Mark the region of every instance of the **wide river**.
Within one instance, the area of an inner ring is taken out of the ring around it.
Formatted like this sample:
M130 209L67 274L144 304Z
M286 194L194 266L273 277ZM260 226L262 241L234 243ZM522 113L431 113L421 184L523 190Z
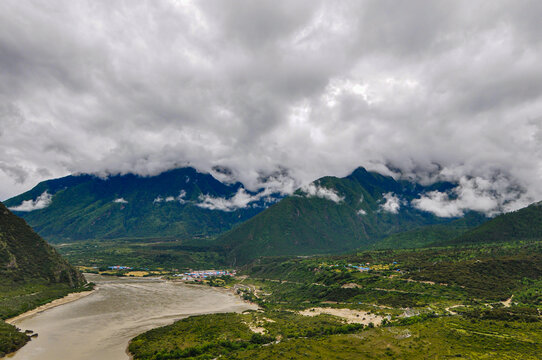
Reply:
M178 319L197 314L221 312L239 312L256 307L245 303L236 296L226 291L204 286L191 285L148 278L118 278L87 274L87 280L97 284L97 290L90 295L80 299L16 321L14 325L24 330L29 329L40 334L16 353L7 357L16 360L123 360L130 359L126 352L129 340L135 336L150 329L169 324Z

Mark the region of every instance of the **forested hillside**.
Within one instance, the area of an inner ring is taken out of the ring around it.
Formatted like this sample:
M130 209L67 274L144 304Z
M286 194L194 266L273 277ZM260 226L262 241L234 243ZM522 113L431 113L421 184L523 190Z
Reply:
M192 168L181 168L168 171L155 176L143 177L130 174L101 178L90 175L71 176L42 182L29 191L6 201L6 205L22 217L42 236L51 242L67 242L75 240L136 237L140 238L153 237L167 237L179 239L186 239L216 235L230 229L233 225L250 218L280 198L280 194L256 194L245 190L241 183L226 184L219 181L209 174L200 173Z
M232 264L244 263L258 256L291 255L304 255L345 252L360 247L369 247L383 238L392 234L402 232L425 225L449 223L455 219L447 218L440 218L428 212L422 211L412 206L411 201L426 192L436 190L444 191L454 186L449 183L437 183L427 187L404 180L396 180L390 177L359 168L346 178L324 177L304 188L299 189L293 196L288 197L218 238L217 243L223 246L229 254L229 259Z
M30 309L79 289L85 284L85 280L81 273L74 268L67 262L20 218L10 212L4 205L0 202L0 356L8 352L14 351L28 341L28 337L16 331L16 328L1 321L14 316Z

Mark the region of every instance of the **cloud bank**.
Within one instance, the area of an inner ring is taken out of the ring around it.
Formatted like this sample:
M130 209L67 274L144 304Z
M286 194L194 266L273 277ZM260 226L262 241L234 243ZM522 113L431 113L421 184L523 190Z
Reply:
M240 188L235 195L229 198L216 197L206 194L200 195L199 200L200 201L194 204L199 207L212 210L233 211L239 209L246 208L250 206L257 206L254 204L264 198L264 203L271 204L278 200L272 197L265 191L253 195L249 193L244 189Z
M400 209L402 201L401 200L397 195L391 192L390 192L383 194L383 197L384 203L380 205L380 209L387 212L394 214L398 213ZM425 211L429 211L431 210L427 210Z
M126 204L129 202L123 198L118 198L113 201L115 203Z
M49 206L52 202L52 195L46 191L43 193L34 200L24 200L20 205L13 207L8 208L13 211L19 211L28 212L45 208Z
M186 191L185 190L181 190L178 196L174 197L175 196L167 196L161 197L163 196L157 196L153 201L154 204L159 203L166 202L170 202L177 201L182 204L186 203L186 198L185 200L186 195ZM186 182L190 180L189 179L188 176Z
M309 197L317 197L322 198L338 203L344 201L344 196L340 196L334 189L330 189L319 185L314 183L310 183L310 184L303 186L299 189Z
M428 194L417 205L450 216L477 206L489 212L512 210L542 198L542 33L539 26L542 4L538 1L339 1L190 1L160 0L131 2L58 0L42 2L4 0L0 5L0 200L29 189L39 181L72 173L88 172L100 175L134 172L145 176L188 164L208 173L219 167L232 169L226 176L243 182L251 191L261 188L271 176L278 188L287 193L324 175L344 176L358 166L421 181L476 179L477 185L462 184L455 194ZM501 179L498 188L486 190L479 184ZM245 201L243 193L235 201Z

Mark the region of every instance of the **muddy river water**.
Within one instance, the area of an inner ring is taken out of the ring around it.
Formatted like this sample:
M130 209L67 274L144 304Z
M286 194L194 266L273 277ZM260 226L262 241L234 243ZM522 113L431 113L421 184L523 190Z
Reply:
M172 323L174 320L196 314L220 312L238 312L255 308L225 290L147 278L126 278L106 277L89 274L87 280L97 283L97 290L90 295L80 299L16 321L14 325L24 330L29 329L40 334L17 352L7 358L17 360L57 360L61 359L72 360L122 360L129 359L126 350L129 340L135 336L150 329Z

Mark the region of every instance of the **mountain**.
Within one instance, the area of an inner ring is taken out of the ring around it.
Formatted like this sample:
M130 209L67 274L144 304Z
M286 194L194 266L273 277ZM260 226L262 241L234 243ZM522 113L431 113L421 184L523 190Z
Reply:
M26 224L24 220L11 212L0 202L0 285L13 284L20 284L38 281L45 283L64 283L74 287L81 285L85 282L84 278L48 244Z
M469 212L463 217L446 223L440 224L428 225L402 232L392 234L372 245L371 248L378 249L395 249L418 248L437 245L445 245L463 234L489 220L484 214L473 212Z
M258 256L293 255L305 255L343 252L362 247L369 247L388 235L416 228L425 225L449 223L455 219L441 218L412 206L411 201L427 191L449 191L455 184L443 182L427 186L404 180L399 180L373 172L369 172L363 168L358 168L346 178L324 177L297 191L291 196L285 198L249 220L219 237L215 243L225 248L231 262L235 264L245 263Z
M7 318L11 317L76 290L86 283L81 273L70 265L48 244L26 224L24 220L12 213L0 202L0 357L21 347L29 340L28 336L17 331L15 327L1 321Z
M6 206L23 218L43 237L53 243L90 239L137 237L150 237L157 238L170 237L179 239L212 236L230 229L233 225L252 217L280 198L279 194L255 193L246 191L241 183L222 183L209 174L200 173L193 168L188 167L168 171L155 176L143 177L131 174L101 178L91 175L77 175L42 182L29 191L5 201Z
M500 215L471 230L451 241L443 243L443 245L456 245L474 243L495 243L516 240L538 240L542 239L542 202L537 202L516 211Z

